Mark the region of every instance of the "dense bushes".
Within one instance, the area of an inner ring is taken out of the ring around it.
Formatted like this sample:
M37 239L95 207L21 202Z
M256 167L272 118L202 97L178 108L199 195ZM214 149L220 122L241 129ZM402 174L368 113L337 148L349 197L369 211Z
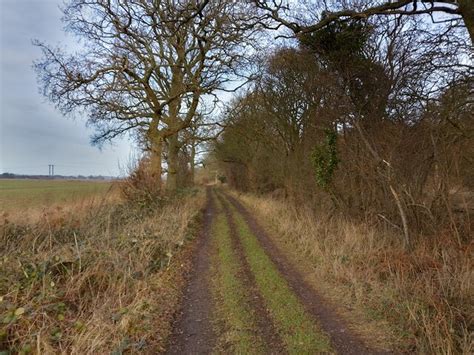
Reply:
M150 167L150 160L146 157L144 157L138 161L136 165L129 168L128 176L119 183L120 190L125 200L137 206L153 209L163 202L164 194L161 186L154 175L154 173Z
M407 246L420 235L432 235L448 228L459 243L468 240L472 227L465 217L471 207L458 205L472 176L473 129L472 78L467 71L454 71L453 66L427 67L421 64L433 54L414 41L410 30L396 32L367 25L361 42L340 44L338 30L344 39L353 31L361 32L360 26L335 26L302 39L299 48L282 48L266 58L267 63L254 87L232 103L227 117L227 127L216 147L216 155L231 185L239 189L266 192L282 189L298 203L338 210L349 216L392 228L404 236ZM429 86L436 75L450 75L452 80L433 92ZM407 60L416 57L421 61ZM345 44L352 49L346 51Z

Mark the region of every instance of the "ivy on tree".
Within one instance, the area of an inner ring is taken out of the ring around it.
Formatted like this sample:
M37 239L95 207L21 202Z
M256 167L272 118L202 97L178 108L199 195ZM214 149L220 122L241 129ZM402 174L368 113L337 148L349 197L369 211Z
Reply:
M317 184L323 189L327 189L330 183L339 162L337 155L337 132L331 129L327 129L323 132L325 133L325 138L323 142L315 147L312 156L312 160Z

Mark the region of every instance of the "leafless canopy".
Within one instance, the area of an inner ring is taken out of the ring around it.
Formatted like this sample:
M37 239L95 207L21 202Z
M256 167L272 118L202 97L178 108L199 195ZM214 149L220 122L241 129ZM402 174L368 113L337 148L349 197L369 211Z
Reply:
M170 134L189 125L198 105L205 95L212 94L217 89L228 89L232 80L240 76L239 66L245 52L242 36L249 34L247 5L234 1L221 0L200 2L195 0L171 1L70 0L63 9L65 28L77 38L81 49L73 54L37 41L36 43L43 51L43 58L35 63L41 87L45 95L64 113L82 112L89 116L89 122L98 129L93 141L99 143L137 128L148 132Z
M438 1L428 0L371 0L353 1L349 0L339 1L327 1L317 2L321 14L311 13L312 17L310 21L302 21L301 18L297 19L291 16L294 5L289 6L286 2L279 0L254 0L257 7L267 12L267 17L277 23L276 28L283 26L289 29L297 35L318 31L328 25L335 21L361 19L365 19L372 16L430 15L434 22L449 22L456 26L458 23L463 22L471 37L471 41L474 36L474 5L471 0L442 0ZM435 18L436 13L449 15L439 19Z

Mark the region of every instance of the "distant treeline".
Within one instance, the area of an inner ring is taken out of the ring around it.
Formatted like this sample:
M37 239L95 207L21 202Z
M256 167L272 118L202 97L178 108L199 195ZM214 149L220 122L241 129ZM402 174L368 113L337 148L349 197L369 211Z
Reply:
M84 175L70 176L56 175L52 176L44 175L24 175L5 172L5 173L0 174L0 179L46 179L69 180L116 180L116 177L108 176L96 175L82 176Z

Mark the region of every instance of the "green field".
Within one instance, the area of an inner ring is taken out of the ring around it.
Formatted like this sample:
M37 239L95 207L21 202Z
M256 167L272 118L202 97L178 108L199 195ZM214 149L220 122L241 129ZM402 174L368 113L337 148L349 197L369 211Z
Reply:
M62 180L4 179L0 179L0 211L9 211L21 209L35 208L67 203L76 202L95 197L100 198L106 194L110 189L112 185L110 182L98 181Z

